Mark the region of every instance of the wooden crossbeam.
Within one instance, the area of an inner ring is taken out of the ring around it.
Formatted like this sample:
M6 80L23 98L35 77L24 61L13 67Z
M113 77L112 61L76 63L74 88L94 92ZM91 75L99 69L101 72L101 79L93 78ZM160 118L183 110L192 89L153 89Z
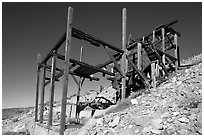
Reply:
M82 39L89 42L94 45L99 47L101 45L109 47L109 48L118 52L123 53L124 51L108 43L103 41L88 34L84 32L82 32L82 31L75 28L71 28L73 29L72 34L73 37L80 39Z
M52 78L45 77L45 81L46 80L50 81L51 79ZM59 82L59 79L55 79L55 81Z
M86 63L78 61L74 59L70 59L70 62L73 63L74 63L81 66L85 66L86 67L97 71L108 75L114 76L116 74L107 71L99 68L95 66L90 65ZM56 55L59 59L64 60L65 57L62 55L54 53L54 55Z

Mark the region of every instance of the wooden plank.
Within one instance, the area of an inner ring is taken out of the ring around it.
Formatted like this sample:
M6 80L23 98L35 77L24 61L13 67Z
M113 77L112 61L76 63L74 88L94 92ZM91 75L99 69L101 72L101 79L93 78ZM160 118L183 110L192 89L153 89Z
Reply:
M162 28L162 52L165 52L165 30L166 29ZM165 66L165 54L163 54L162 57L162 61Z
M45 81L46 71L46 67L43 67L43 74L41 88L41 96L40 107L41 105L40 110L40 123L43 123L43 116L44 106L44 102L45 88Z
M127 13L126 8L123 8L122 11L122 49L124 52L122 56L121 63L120 61L121 65L122 75L125 76L125 77L122 78L122 88L121 92L122 90L121 98L122 100L125 99L126 93L126 71L127 71L126 64L126 41L127 33L126 35L127 31L127 23L126 25L127 19L127 15L126 15Z
M155 62L151 63L151 74L152 82L152 86L155 90L156 86L156 81L155 70L156 72L155 67Z
M66 113L66 105L67 97L68 83L69 77L68 77L70 62L70 54L71 42L72 26L73 12L73 8L71 7L68 8L67 26L66 35L67 33L66 37L65 54L64 69L63 86L62 94L61 111L61 115L60 126L60 130L59 134L62 135L64 134L65 129Z
M139 70L142 70L142 44L140 43L138 43L137 48L137 66Z
M38 120L38 100L39 96L38 98L39 94L39 88L40 74L40 69L39 65L40 67L41 56L42 55L38 54L37 59L37 71L36 86L36 97L35 102L36 100L35 105L35 122L39 121Z
M54 95L55 81L55 76L56 62L56 56L53 56L52 58L52 62L51 77L51 87L50 92L49 107L48 120L47 127L52 126L53 113L53 109Z
M77 61L79 60L71 59L70 57L70 62L73 63L77 64L78 65L86 67L90 69L92 69L99 72L109 75L114 76L115 74L105 70L98 68L100 67L93 66L83 62ZM64 60L65 58L65 56L58 54L53 54L56 55L59 59Z

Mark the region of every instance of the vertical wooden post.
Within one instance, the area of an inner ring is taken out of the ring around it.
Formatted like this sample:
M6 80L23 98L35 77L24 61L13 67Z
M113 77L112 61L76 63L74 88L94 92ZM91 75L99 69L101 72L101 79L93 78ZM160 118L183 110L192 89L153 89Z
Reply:
M138 43L137 46L137 57L138 55L137 60L137 66L140 71L142 68L141 64L142 66L142 57L141 50L142 52L142 47L141 43Z
M159 77L159 61L157 59L156 64L156 77Z
M165 30L166 29L162 28L162 51L165 52ZM162 57L162 61L165 66L165 54L163 54Z
M46 71L46 67L44 67L43 70L43 75L41 87L41 98L40 107L41 105L40 110L40 123L43 123L43 117L44 105L44 101L45 87L45 81Z
M39 121L38 120L38 103L39 89L40 74L40 66L39 65L41 60L41 56L42 55L38 54L37 59L37 71L36 86L36 97L35 102L36 100L35 105L35 122Z
M69 6L68 11L67 23L66 38L65 54L64 69L63 85L62 96L61 109L61 113L60 130L60 135L63 135L65 130L65 126L66 112L66 106L67 94L68 84L69 76L68 78L69 71L70 61L69 63L70 59L70 54L71 42L72 26L73 13L73 9L74 8L70 7Z
M80 54L80 63L82 61L83 53L83 47L81 47Z
M154 45L155 41L155 31L153 31L152 42Z
M180 65L180 60L179 51L179 47L177 43L177 34L175 34L174 37L174 43L176 48L175 49L175 58L177 59L175 63L175 70L177 73L178 68Z
M49 126L47 127L52 126L53 113L53 109L54 95L55 81L55 76L56 62L56 56L54 56L52 57L52 61L51 76L51 87L50 92L49 107L48 121L47 126Z
M69 116L71 119L72 109L72 104L70 107L70 111Z
M151 73L152 83L152 87L155 88L156 88L156 83L155 70L155 62L152 62L151 65Z
M122 11L122 49L124 52L122 56L121 63L121 69L124 77L122 79L122 99L125 99L126 93L126 34L127 36L126 31L126 27L127 27L126 23L127 19L126 12L126 8L123 8Z

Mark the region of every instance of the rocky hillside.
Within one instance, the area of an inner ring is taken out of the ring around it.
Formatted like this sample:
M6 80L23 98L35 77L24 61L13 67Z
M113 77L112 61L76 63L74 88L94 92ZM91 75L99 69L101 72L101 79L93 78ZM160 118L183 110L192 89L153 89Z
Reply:
M97 135L115 135L113 134L122 135L173 135L195 135L202 134L202 61L202 57L203 56L199 55L182 62L184 64L194 64L193 66L185 67L175 74L172 74L170 78L166 82L161 84L158 88L149 90L147 94L143 94L132 99L126 99L126 105L128 100L132 104L127 108L121 111L109 114L97 119L91 119L91 123L87 125L87 130L82 134Z
M98 135L134 135L132 134L141 135L170 135L174 134L189 135L193 135L202 134L202 55L198 55L181 62L181 64L193 64L192 66L182 67L176 74L172 73L168 80L160 84L156 89L142 90L131 95L131 97L110 107L87 120L86 124L81 128L74 128L66 130L65 134L75 134ZM34 120L34 111L33 109L15 116L8 118L3 117L2 122L2 128L3 134L28 134L26 128L26 124ZM80 99L82 101L92 100L96 97L102 96L108 99L115 104L115 97L116 91L111 86L100 90L93 90L84 94ZM60 102L55 102L53 114L59 115L58 111L60 111ZM76 103L76 94L67 99L69 103ZM45 115L48 113L45 106Z

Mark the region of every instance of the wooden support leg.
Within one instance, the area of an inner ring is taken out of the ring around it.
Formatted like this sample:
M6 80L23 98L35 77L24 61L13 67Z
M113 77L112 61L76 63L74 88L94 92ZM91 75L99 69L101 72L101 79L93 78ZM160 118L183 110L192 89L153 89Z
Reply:
M121 63L121 69L124 77L122 79L122 92L121 96L122 94L122 99L125 99L126 93L126 70L127 72L126 65L126 36L127 36L126 32L127 24L126 25L127 18L126 14L127 14L126 8L123 8L122 13L122 49L124 52L122 56Z
M151 63L151 74L152 82L152 86L155 90L156 86L156 82L155 69L155 63L153 63L155 62Z
M52 59L52 63L51 78L51 89L50 93L49 108L48 121L47 126L49 126L47 127L52 126L53 113L53 109L54 95L55 80L55 76L56 64L56 56L53 56Z
M159 61L157 59L156 64L156 72L155 70L156 73L156 77L159 77Z
M165 52L165 30L166 29L162 28L162 51ZM162 61L165 66L165 54L163 54L162 57Z
M63 135L65 130L66 111L66 104L67 96L68 82L68 78L70 77L68 77L70 61L70 54L71 42L72 26L73 10L74 9L70 7L69 6L68 11L67 25L66 38L65 54L64 69L63 86L62 96L61 109L61 113L60 130L60 135Z
M35 122L39 121L38 120L38 100L39 96L38 98L39 94L39 87L40 73L40 69L39 64L41 59L41 55L39 54L38 53L37 62L37 72L36 87L36 97L35 102L36 100L35 105Z
M177 42L177 34L175 34L174 37L174 44L176 48L175 49L175 57L177 60L175 62L175 70L177 73L178 68L180 65L180 61L179 52L179 48Z
M76 116L75 116L77 120L78 123L79 121L79 101L80 97L81 85L81 77L79 80L78 89L77 96L76 109Z
M142 44L140 43L138 43L137 48L137 57L138 55L137 60L137 66L140 71L142 68L142 53L141 55L142 49Z
M40 123L43 123L43 117L44 105L44 101L45 87L45 81L46 71L46 67L44 67L43 70L43 75L41 87L41 98L40 107L41 105L40 110Z
M70 111L69 116L71 119L72 109L72 104L70 107Z
M152 42L154 45L155 41L155 31L153 31Z

